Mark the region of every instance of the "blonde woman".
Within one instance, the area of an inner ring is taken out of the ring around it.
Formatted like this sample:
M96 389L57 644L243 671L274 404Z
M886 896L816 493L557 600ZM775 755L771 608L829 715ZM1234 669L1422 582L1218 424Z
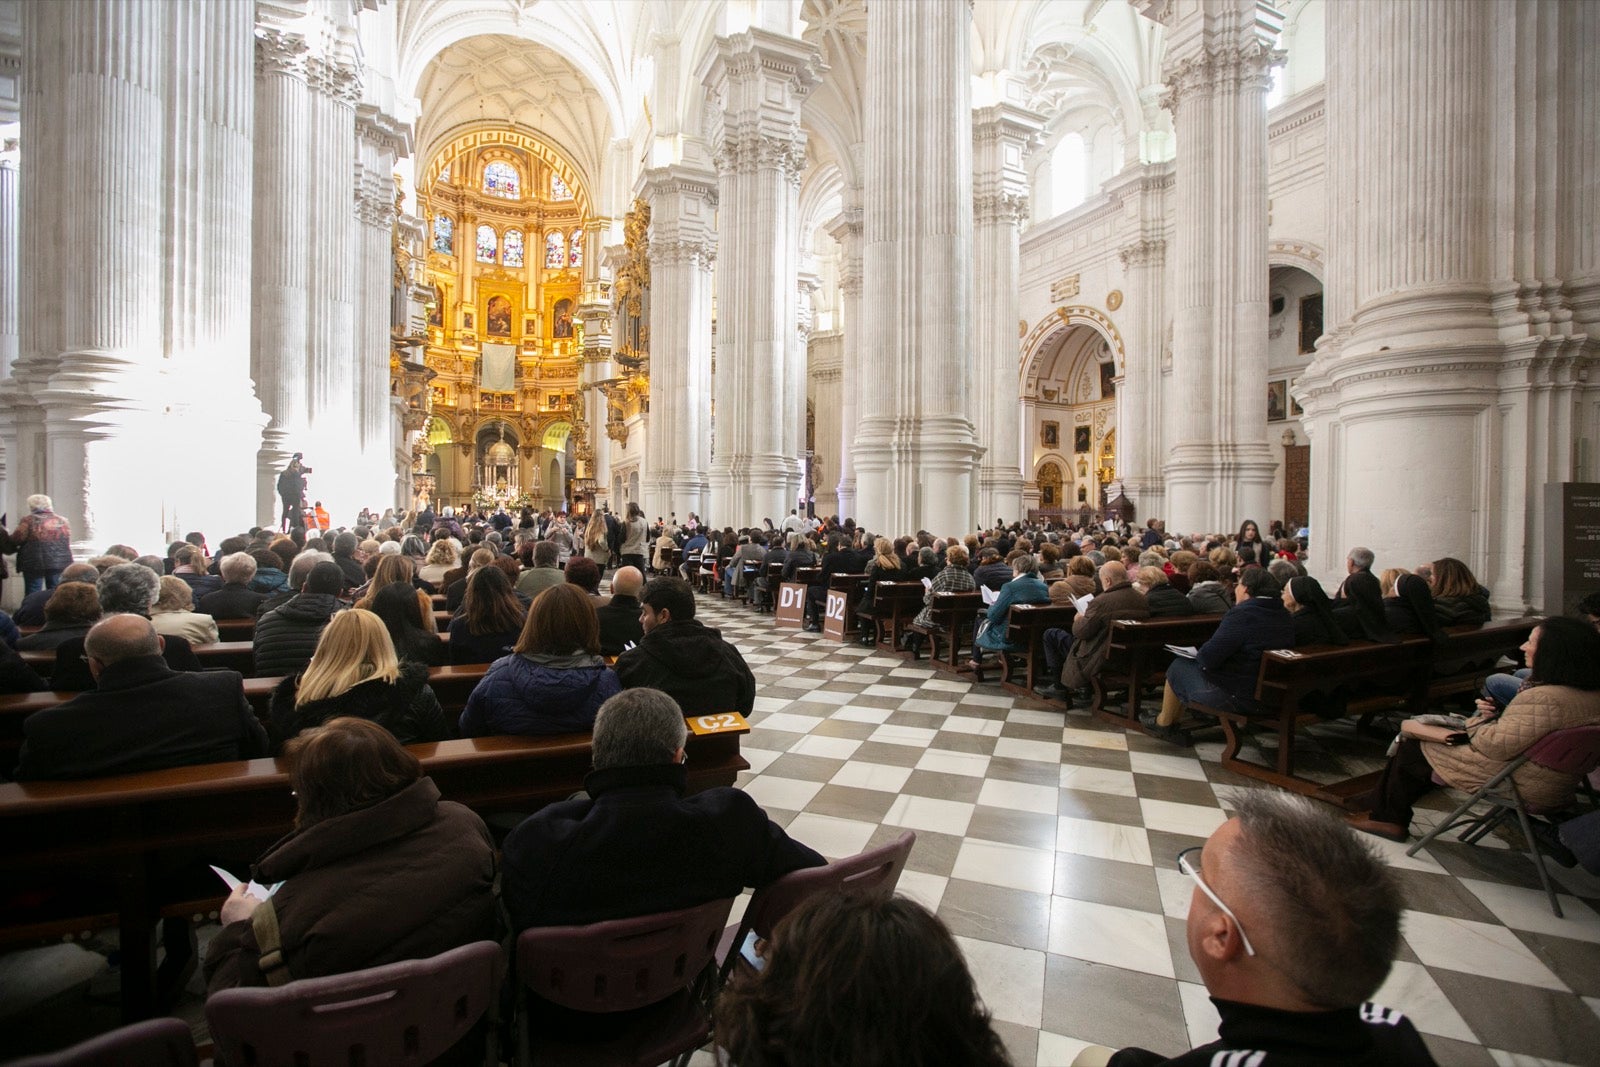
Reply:
M460 566L459 553L453 540L448 537L435 542L418 574L419 578L437 590L447 572Z
M313 657L303 673L285 678L272 695L269 726L275 749L302 731L344 715L370 720L390 731L401 744L445 740L451 736L450 726L427 680L428 669L424 663L398 661L388 630L378 616L361 608L337 613L322 631Z
M583 538L584 554L597 565L603 575L607 566L611 561L611 554L608 542L608 531L604 513L597 511L591 514Z
M218 627L212 616L195 612L191 587L180 578L169 575L160 578L160 595L151 610L151 620L157 633L163 637L180 636L194 646L213 644L219 641Z
M1409 569L1396 567L1383 570L1379 575L1381 593L1383 597L1387 598L1396 596L1396 586L1400 578L1412 573Z

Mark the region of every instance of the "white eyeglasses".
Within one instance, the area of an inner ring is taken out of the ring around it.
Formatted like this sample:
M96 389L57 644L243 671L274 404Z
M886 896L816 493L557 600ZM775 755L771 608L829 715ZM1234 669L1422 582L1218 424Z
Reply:
M1187 859L1190 853L1202 851L1203 846L1193 846L1180 852L1177 856L1177 866L1180 872L1192 878L1200 890L1226 915L1234 922L1247 954L1253 957L1256 953L1237 916L1201 878L1198 868Z

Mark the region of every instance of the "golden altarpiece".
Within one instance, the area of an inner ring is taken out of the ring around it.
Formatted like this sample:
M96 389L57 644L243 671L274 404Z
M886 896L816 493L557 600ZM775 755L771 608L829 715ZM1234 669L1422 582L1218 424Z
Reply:
M564 507L570 498L580 453L590 453L580 382L585 346L579 304L584 279L585 223L590 216L588 194L563 156L539 140L511 130L479 130L456 139L434 157L419 180L419 205L425 231L425 344L400 389L409 396L409 428L423 431L413 448L417 461L413 485L442 505Z

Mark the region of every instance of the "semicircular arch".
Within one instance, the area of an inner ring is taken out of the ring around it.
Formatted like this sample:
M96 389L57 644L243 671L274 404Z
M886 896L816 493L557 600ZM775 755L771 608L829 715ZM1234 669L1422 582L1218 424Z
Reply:
M1023 357L1020 362L1019 396L1023 398L1038 398L1040 380L1046 358L1050 355L1061 335L1075 326L1089 326L1105 339L1115 360L1119 374L1125 372L1126 348L1120 332L1110 318L1098 309L1084 305L1059 306L1030 330L1022 345Z
M1270 240L1268 251L1268 267L1295 267L1308 273L1320 284L1326 285L1325 277L1326 263L1324 251L1321 247L1309 241L1292 238Z
M551 167L567 186L582 217L590 217L590 182L583 170L566 152L537 134L507 128L504 123L487 120L481 120L459 125L438 135L418 156L428 162L417 187L425 194L430 191L439 174L459 156L470 150L499 146L514 148L527 153Z

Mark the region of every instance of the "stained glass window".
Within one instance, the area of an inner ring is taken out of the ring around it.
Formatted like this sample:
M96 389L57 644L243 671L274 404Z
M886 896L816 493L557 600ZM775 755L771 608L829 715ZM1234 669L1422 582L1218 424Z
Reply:
M513 229L506 231L503 240L503 247L502 264L509 267L522 267L524 263L524 251L523 236L521 231Z
M582 229L576 229L571 233L569 260L569 265L574 268L581 267L583 255L582 244Z
M477 261L491 263L495 262L498 244L496 232L492 226L486 224L478 226L476 234Z
M488 164L485 169L483 191L488 194L509 199L520 199L520 177L516 169L508 163L497 161Z
M550 186L550 195L552 200L564 200L571 199L572 195L566 184L559 175L552 172Z
M435 216L433 230L433 248L435 252L447 255L453 254L453 218L447 215L441 214Z
M566 247L563 233L559 231L552 231L546 237L545 262L545 268L560 268L565 265Z

